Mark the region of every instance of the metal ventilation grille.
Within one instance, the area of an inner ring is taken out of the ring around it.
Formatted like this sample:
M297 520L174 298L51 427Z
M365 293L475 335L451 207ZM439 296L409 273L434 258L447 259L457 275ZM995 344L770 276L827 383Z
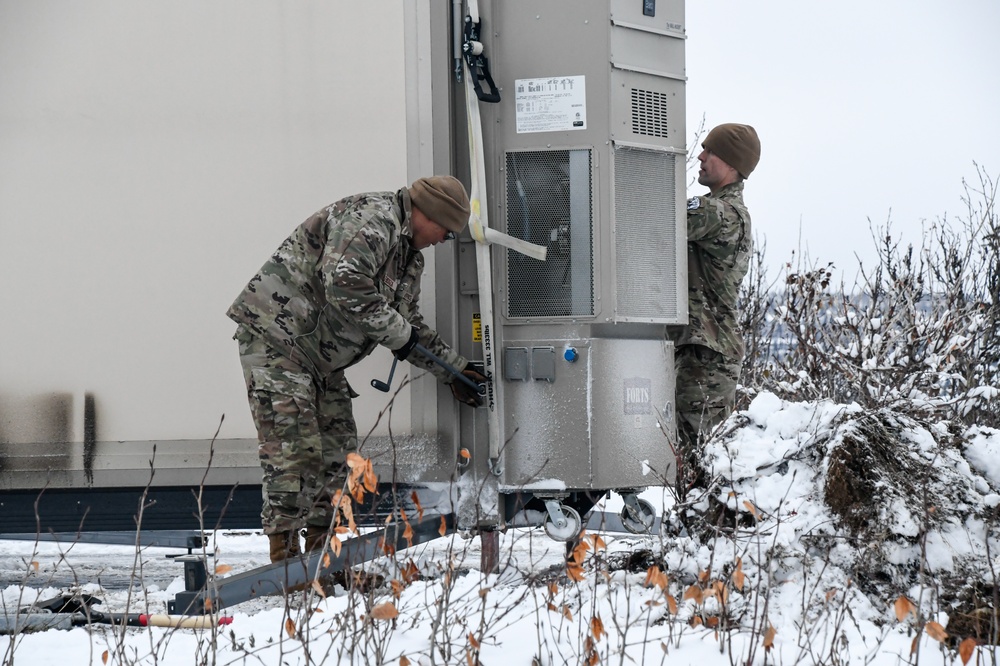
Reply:
M591 150L556 150L549 151L511 152L506 154L506 222L508 234L547 247L547 258L544 262L507 250L507 317L549 317L594 315L594 295Z
M659 92L643 90L633 88L631 92L632 130L635 134L657 137L668 137L667 109L667 95Z
M675 191L675 157L672 153L630 148L616 147L614 152L615 184L615 225L617 296L616 318L622 320L638 320L675 321L678 315L677 234L678 230Z

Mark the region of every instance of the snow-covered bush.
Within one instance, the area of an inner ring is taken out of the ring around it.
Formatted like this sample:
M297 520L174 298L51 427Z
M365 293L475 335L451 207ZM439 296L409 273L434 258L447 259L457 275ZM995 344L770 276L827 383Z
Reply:
M855 402L867 409L888 408L915 416L954 418L967 424L1000 425L1000 285L1000 225L995 206L997 184L980 170L978 187L966 186L966 215L955 224L946 218L926 225L919 245L902 246L889 224L873 233L878 246L878 264L872 268L861 265L854 287L834 283L834 265L788 266L781 290L771 289L762 266L762 251L757 254L742 293L744 334L747 351L743 379L751 394L764 389L791 400L831 399L843 403Z

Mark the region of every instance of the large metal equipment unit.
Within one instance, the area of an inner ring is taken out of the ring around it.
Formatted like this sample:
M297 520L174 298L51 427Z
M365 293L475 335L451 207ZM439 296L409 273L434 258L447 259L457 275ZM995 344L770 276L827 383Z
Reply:
M492 274L498 368L493 384L502 420L499 459L490 461L486 410L460 409L441 386L431 429L406 436L371 438L361 450L374 461L384 490L419 485L438 497L437 510L456 515L456 528L488 531L511 525L544 525L553 537L571 541L581 525L580 517L611 489L626 498L625 527L642 531L653 523L652 508L636 501L635 490L673 480L673 347L663 337L664 325L686 323L684 0L550 0L544 3L482 0L480 38L501 97L499 103L481 103L490 226L548 249L544 263L493 245ZM148 529L257 526L260 474L254 441L192 442L104 442L85 439L84 443L7 446L0 477L6 532L130 528L136 507L153 493L143 526ZM434 95L434 161L469 182L468 133L460 50L467 5L430 4ZM438 328L469 358L482 360L475 241L464 236L452 253L438 251L436 269ZM190 521L200 511L203 525Z
M566 539L579 524L579 516L610 489L622 492L626 502L625 524L641 531L652 522L651 506L637 501L634 490L670 482L674 473L673 346L664 340L664 325L687 323L686 284L684 6L682 0L554 0L543 3L482 0L478 33L502 101L480 104L487 179L489 225L512 236L548 247L545 262L496 246L492 246L496 350L500 364L494 387L503 417L500 459L489 461L485 410L461 411L460 440L472 455L459 488L459 527L544 523L551 536ZM482 358L475 240L462 237L457 261L458 297L445 276L438 272L439 323L452 316L458 323L458 349L469 358ZM469 174L464 86L452 76L449 141L457 174ZM436 68L448 58L444 42L433 55ZM560 509L571 525L560 522Z

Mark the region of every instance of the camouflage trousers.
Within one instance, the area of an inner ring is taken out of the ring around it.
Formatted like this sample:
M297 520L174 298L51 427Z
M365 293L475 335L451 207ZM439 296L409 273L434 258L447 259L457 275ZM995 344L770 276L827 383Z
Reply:
M333 492L342 488L346 477L346 453L357 449L357 436L351 401L356 396L341 371L332 375L321 385L301 366L272 348L264 341L240 327L235 337L239 344L239 352L247 387L250 408L258 434L260 462L263 470L262 495L263 499L262 522L264 534L272 534L296 530L308 525L328 527L334 513L330 501Z
M692 473L691 479L695 479L700 472L700 455L708 435L731 414L735 406L735 394L742 363L702 345L681 345L675 351L677 435L679 448L678 453L688 471Z

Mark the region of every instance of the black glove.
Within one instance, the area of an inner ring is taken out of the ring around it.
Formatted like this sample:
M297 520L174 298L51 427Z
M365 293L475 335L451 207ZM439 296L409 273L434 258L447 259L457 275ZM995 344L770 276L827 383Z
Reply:
M451 387L452 393L456 400L463 403L475 407L483 406L483 396L474 389L456 377L452 380ZM486 384L487 378L476 371L471 369L466 369L461 373L466 377L470 379L477 384Z
M393 352L394 356L401 361L405 360L410 354L419 341L418 336L418 330L416 327L412 327L409 339L404 345Z

